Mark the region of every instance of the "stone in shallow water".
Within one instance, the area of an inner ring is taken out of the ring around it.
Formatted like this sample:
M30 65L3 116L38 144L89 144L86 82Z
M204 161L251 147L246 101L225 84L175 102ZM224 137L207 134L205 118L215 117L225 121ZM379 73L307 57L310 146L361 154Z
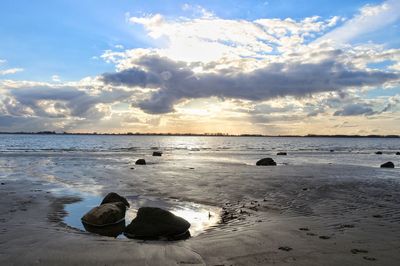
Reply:
M154 151L152 155L153 156L162 156L162 152L156 151Z
M130 207L130 205L127 200L127 199L114 192L110 192L112 193L107 194L103 200L102 201L100 205L102 205L108 203L120 202L124 203L126 207Z
M389 162L391 161L387 162L381 165L380 167L383 168L394 168L394 166L393 162Z
M261 159L258 161L256 163L257 166L275 166L276 164L276 162L271 158L264 158L262 159Z
M124 203L120 202L115 202L111 203L106 203L99 206L93 208L81 218L82 223L93 226L106 226L115 224L119 223L125 219L126 207Z
M283 155L287 155L287 152L279 152L276 154L282 156Z
M396 152L396 155L400 155L400 152Z
M143 207L138 210L136 218L127 226L124 232L126 236L131 238L148 239L157 239L162 238L175 239L186 238L190 236L188 230L190 226L190 223L184 219L175 215L169 211L154 207Z
M375 154L380 155L384 154L380 151L376 151L378 152L375 152Z
M146 161L143 159L139 159L134 163L137 165L146 165Z

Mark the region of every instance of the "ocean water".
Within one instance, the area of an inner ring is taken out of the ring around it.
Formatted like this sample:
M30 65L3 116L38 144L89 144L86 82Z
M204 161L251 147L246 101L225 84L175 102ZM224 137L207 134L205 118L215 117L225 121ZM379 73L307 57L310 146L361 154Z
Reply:
M278 164L302 165L307 164L327 164L332 163L336 164L357 165L377 167L385 161L393 161L395 165L399 165L400 156L394 156L396 152L400 151L400 138L325 138L277 137L227 137L167 136L115 136L93 135L19 135L0 135L0 156L34 155L39 156L70 156L74 154L87 154L87 156L120 156L126 159L149 156L153 150L159 150L179 161L180 159L191 160L195 163L207 163L214 161L219 163L250 164L263 157L274 157ZM277 151L286 151L288 156L276 156ZM375 151L382 151L383 155L376 155Z

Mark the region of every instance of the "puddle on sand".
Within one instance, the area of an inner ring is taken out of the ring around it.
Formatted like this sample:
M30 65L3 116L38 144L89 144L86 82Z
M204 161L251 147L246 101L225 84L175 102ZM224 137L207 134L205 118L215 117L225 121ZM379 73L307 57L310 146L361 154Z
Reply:
M126 196L131 206L127 211L125 217L125 222L127 226L136 216L137 210L141 207L158 207L170 211L176 215L186 219L191 225L189 229L191 237L196 236L216 226L220 220L220 215L221 209L216 207L189 202L184 202L173 199L162 199L154 197L134 196ZM126 238L122 233L125 226L124 223L108 228L104 228L88 227L83 225L81 221L81 217L92 208L99 205L103 198L99 196L88 195L84 195L82 201L77 202L65 205L65 210L67 214L64 218L64 222L71 227L90 232L120 238Z

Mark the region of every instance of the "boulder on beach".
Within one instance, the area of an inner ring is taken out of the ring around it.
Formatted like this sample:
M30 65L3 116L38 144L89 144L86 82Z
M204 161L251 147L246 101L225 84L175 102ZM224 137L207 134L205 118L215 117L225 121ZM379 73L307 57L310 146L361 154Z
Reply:
M112 193L107 194L103 200L102 201L100 205L102 205L107 203L111 203L120 202L124 203L126 207L130 207L130 205L127 200L127 199L121 196L114 192L110 192Z
M261 159L258 161L256 163L257 166L275 166L276 164L276 162L271 158L264 158L262 159Z
M95 226L107 226L119 223L125 219L126 205L121 202L114 202L112 203L106 203L96 207L92 209L81 218L82 222L88 225Z
M396 155L400 155L400 152L396 152Z
M287 155L287 153L285 152L278 152L277 155Z
M383 168L394 168L394 163L389 161L390 162L387 162L381 165L380 167Z
M156 207L142 207L138 210L136 218L126 227L125 232L124 232L126 236L131 238L148 239L157 239L161 238L176 239L180 236L188 236L188 230L190 226L189 222L182 218L177 216L170 212Z
M162 152L158 151L154 151L152 155L153 156L162 156Z
M146 161L143 159L139 159L134 163L137 165L146 165Z
M375 151L375 154L380 155L382 155L382 152L381 151L377 151L376 153Z

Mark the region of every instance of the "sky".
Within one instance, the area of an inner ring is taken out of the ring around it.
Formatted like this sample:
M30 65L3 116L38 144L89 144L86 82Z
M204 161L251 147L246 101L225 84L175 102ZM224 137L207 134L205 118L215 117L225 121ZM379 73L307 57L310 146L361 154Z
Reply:
M154 133L214 133L282 135L327 134L393 134L400 135L400 0L372 1L285 0L267 1L205 1L81 0L34 1L26 0L1 0L0 5L0 131L10 132L23 131L92 132L115 133L133 132Z

